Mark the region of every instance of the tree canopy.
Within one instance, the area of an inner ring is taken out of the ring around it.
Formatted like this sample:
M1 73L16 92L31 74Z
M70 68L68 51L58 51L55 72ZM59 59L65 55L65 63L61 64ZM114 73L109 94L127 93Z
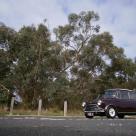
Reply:
M61 108L64 99L68 99L69 103L73 103L71 105L77 108L81 105L80 104L83 99L90 100L97 95L103 91L108 88L123 88L136 89L136 65L135 60L126 57L123 49L118 47L114 44L112 35L108 32L104 32L100 33L100 27L97 23L99 20L99 15L93 11L84 12L84 11L78 14L73 13L68 16L68 24L63 26L59 26L53 30L56 37L55 41L51 39L51 34L48 28L45 23L42 23L37 26L25 26L21 28L18 32L11 28L10 28L3 24L0 25L0 84L5 86L11 90L16 86L18 90L24 101L26 107L36 108L38 98L42 98L44 102L43 101L45 108L50 104L57 106Z

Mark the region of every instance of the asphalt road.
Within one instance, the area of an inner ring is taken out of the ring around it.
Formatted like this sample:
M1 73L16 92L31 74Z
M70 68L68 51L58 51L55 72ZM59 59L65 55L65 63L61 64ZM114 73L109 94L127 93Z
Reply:
M42 117L0 117L0 136L136 136L136 119L122 119L124 120L116 119L112 120L112 119L87 119L80 117L82 118L74 118L68 117L70 118L57 117L59 118L51 117L50 118Z

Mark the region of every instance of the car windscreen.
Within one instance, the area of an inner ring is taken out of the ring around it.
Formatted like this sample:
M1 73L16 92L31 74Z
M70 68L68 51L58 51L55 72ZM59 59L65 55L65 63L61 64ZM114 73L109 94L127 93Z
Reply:
M109 90L105 91L105 92L102 97L105 98L116 98L117 94L116 95L116 91Z

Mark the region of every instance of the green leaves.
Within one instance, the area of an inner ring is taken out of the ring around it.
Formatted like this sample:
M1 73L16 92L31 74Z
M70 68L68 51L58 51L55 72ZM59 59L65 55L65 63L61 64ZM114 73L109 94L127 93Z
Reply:
M113 39L112 35L108 32L99 33L100 26L95 24L94 26L94 22L99 20L99 18L98 14L92 11L86 12L82 11L84 12L82 12L78 14L73 13L68 16L68 19L69 23L63 26L57 28L56 34L58 43L59 43L66 48L63 49L62 55L65 59L64 71L70 69L70 73L71 77L70 81L75 83L71 85L75 90L79 90L80 93L76 92L78 94L79 94L84 91L84 95L88 93L99 92L100 92L101 87L103 89L105 88L118 86L118 84L128 82L128 77L131 77L127 74L128 72L130 76L130 71L131 67L129 62L129 65L125 64L128 62L127 58L125 57L124 52L122 48L119 48L113 44ZM71 50L73 50L74 54L69 56ZM129 67L126 70L126 65ZM99 80L100 81L99 84L97 84ZM113 81L116 84L112 84ZM93 87L91 89L89 85ZM132 78L132 73L131 76Z
M56 36L56 41L52 41L50 37L51 33L49 32L48 27L44 24L40 24L37 26L24 26L17 32L10 28L4 25L0 25L0 80L3 84L9 88L16 86L19 90L24 102L28 106L32 107L36 107L37 102L37 98L40 96L43 100L44 106L52 102L57 105L61 107L64 99L67 98L74 107L79 107L81 101L85 98L89 100L91 99L106 88L114 88L118 87L123 88L129 88L131 89L136 88L136 63L129 59L124 55L124 50L114 45L112 35L108 32L99 33L100 27L97 23L99 19L98 14L93 11L84 12L84 11L78 14L73 13L68 16L68 24L59 27L53 30Z

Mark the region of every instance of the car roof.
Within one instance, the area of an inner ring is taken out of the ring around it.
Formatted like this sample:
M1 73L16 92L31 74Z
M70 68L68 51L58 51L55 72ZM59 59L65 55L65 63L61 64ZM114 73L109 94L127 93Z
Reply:
M105 91L118 91L116 90L121 91L133 91L135 90L126 89L116 88L114 89L108 89Z

